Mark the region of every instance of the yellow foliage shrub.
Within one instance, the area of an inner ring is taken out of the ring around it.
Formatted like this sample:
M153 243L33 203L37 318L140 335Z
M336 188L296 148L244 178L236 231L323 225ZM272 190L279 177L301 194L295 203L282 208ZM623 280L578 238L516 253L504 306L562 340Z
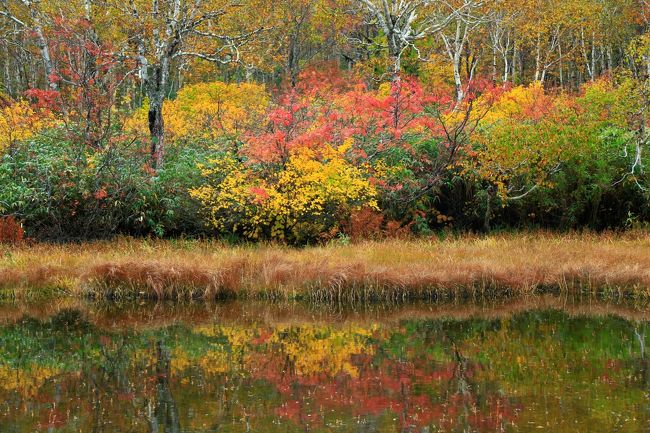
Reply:
M472 138L474 148L466 153L471 157L463 161L465 173L472 174L491 183L504 204L508 196L522 193L534 185L545 186L548 182L549 176L561 160L569 138L566 132L566 122L570 121L565 110L570 104L562 95L553 97L546 94L542 84L534 83L528 86L517 86L502 95L480 121L479 126Z
M204 176L210 179L206 185L191 191L191 195L201 201L209 212L211 225L219 231L237 233L251 239L266 237L300 243L318 238L321 234L337 229L339 222L351 211L366 206L376 207L376 191L360 169L349 164L344 157L345 147L335 149L328 145L318 152L307 148L296 149L282 169L270 176L265 176L244 165L231 156L225 156L212 160L210 167L202 167Z
M32 137L39 131L51 125L52 121L52 117L48 114L32 108L27 101L18 101L9 103L4 106L0 105L0 152L3 152L10 147L18 142Z
M202 138L213 140L220 137L237 135L251 125L259 121L269 106L270 99L264 87L260 85L247 83L237 84L229 84L221 82L193 84L182 88L174 100L166 102L163 107L163 113L166 134L172 141L177 140ZM125 123L125 129L129 132L144 136L148 136L148 102L143 107L136 111Z

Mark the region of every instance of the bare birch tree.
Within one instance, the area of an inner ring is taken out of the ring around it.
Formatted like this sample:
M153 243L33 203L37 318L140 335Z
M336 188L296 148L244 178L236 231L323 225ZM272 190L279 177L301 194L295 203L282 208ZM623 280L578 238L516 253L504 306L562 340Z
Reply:
M452 19L458 10L445 1L441 0L356 0L366 11L370 19L370 23L378 28L386 36L388 53L391 63L393 80L397 77L401 70L401 58L404 52L411 47L417 49L416 42L441 31ZM465 0L465 4L458 9L463 8L475 0ZM446 10L445 14L437 13Z
M463 6L453 11L449 24L444 30L439 33L444 45L446 53L452 63L454 84L456 91L456 97L457 103L461 103L465 99L467 88L467 84L473 80L480 57L480 53L475 52L470 56L465 55L469 44L469 40L473 32L480 26L490 21L490 15L482 12L483 1L465 0ZM466 82L463 81L462 66L463 58L467 59L468 65L467 64Z
M160 168L163 162L165 133L163 113L163 106L169 90L171 68L176 61L180 61L184 58L193 57L217 63L226 64L240 61L240 52L237 48L260 29L237 35L222 33L221 23L225 16L243 6L242 2L231 1L221 2L210 0L129 0L124 3L115 3L114 7L131 17L135 27L131 44L135 49L134 55L139 65L139 74L144 92L149 100L148 122L151 139L151 155L154 168Z
M0 0L0 16L4 16L22 29L31 32L34 36L43 64L46 79L48 86L51 90L56 90L58 86L56 80L53 79L54 65L51 57L48 43L44 29L47 16L41 9L41 0L35 0ZM21 19L19 15L26 15L28 19Z

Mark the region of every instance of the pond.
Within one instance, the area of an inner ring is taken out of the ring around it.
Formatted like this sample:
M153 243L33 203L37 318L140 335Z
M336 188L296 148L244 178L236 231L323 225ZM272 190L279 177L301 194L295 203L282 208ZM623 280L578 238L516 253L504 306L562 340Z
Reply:
M410 305L392 308L373 306L354 311L331 307L290 304L225 303L221 304L87 304L74 300L42 305L0 304L0 432L166 432L557 432L650 432L650 368L645 347L650 336L650 311L612 304L574 303L554 297L492 304Z

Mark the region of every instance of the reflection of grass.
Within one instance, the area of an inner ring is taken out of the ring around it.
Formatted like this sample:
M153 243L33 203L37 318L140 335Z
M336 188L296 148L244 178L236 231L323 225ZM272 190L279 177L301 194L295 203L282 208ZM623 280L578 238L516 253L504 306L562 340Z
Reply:
M278 299L300 298L325 301L398 300L498 294L529 294L543 291L604 293L612 295L631 294L641 297L650 297L650 238L643 232L621 235L555 235L543 233L476 237L468 236L447 240L392 241L295 249L271 245L232 247L209 241L161 241L120 239L115 241L76 245L38 245L4 248L0 264L0 283L13 297L41 293L41 287L53 292L107 298L224 298L228 297Z
M180 323L202 326L217 323L225 325L264 324L271 326L293 326L305 324L339 326L378 324L394 325L406 320L463 320L476 319L489 320L506 319L518 314L536 310L559 311L572 317L606 317L615 316L631 322L646 322L650 320L649 300L631 300L610 302L596 299L590 296L565 297L550 295L515 297L500 300L492 299L458 302L454 300L426 303L420 302L397 304L369 303L352 307L342 304L314 304L302 302L291 302L241 301L209 302L144 301L140 302L88 301L80 298L66 297L50 300L25 301L21 299L0 301L0 326L18 321L25 317L45 319L59 314L63 311L78 310L91 323L101 329L120 330L143 330L156 329Z

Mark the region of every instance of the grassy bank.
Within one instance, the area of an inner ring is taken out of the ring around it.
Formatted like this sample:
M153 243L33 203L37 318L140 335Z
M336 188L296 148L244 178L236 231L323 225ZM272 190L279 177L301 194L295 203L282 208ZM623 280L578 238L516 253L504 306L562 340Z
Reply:
M208 241L162 241L122 239L107 242L67 245L47 245L1 246L0 271L0 286L5 297L70 296L101 298L145 298L168 299L207 298L306 299L316 301L342 301L351 302L376 299L384 301L486 295L524 295L543 292L593 293L650 298L650 234L638 231L617 235L574 234L562 235L544 233L503 235L484 237L467 236L445 240L388 241L294 249L269 245L234 247Z

